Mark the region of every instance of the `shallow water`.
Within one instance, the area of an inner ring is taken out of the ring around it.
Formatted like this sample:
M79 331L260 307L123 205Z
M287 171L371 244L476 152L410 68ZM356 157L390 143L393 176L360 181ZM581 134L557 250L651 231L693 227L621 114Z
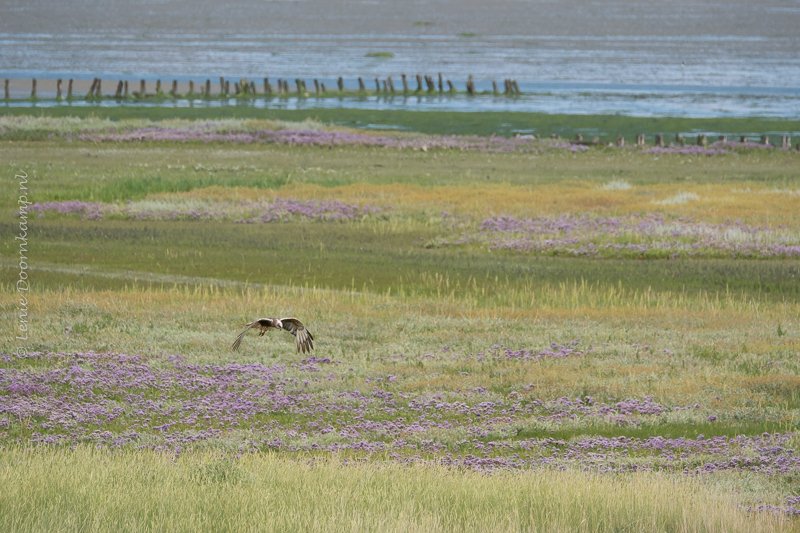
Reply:
M512 100L487 97L477 102L465 98L280 100L280 106L340 106L471 110L506 109L560 113L617 113L648 116L762 116L800 118L800 1L723 2L679 0L658 4L638 0L561 2L544 0L502 0L490 3L449 0L401 3L359 0L236 1L223 5L201 0L146 1L134 9L120 0L109 0L100 7L74 1L32 0L21 5L0 7L0 77L145 79L216 80L220 75L232 78L318 78L331 87L339 75L353 88L359 75L373 88L373 79L392 75L398 87L401 73L442 74L462 91L468 74L475 76L480 88L490 88L490 80L517 79L527 96ZM392 57L370 57L374 52L389 52Z

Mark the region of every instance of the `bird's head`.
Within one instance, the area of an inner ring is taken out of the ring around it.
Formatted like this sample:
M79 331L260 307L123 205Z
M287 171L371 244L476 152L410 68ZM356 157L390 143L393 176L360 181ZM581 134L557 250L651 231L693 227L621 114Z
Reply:
M283 325L281 320L277 319L274 322L275 327L283 329Z

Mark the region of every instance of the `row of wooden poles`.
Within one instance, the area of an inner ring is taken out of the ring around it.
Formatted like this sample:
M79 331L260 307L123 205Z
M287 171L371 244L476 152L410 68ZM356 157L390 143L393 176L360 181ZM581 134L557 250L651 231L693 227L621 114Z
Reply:
M233 96L251 98L262 96L307 96L311 94L305 80L298 78L292 81L277 78L275 86L267 76L262 81L262 92L257 91L256 82L245 79L233 81L220 77L217 92L213 92L211 80L206 78L205 83L197 85L191 79L188 83L188 92L182 96L217 97L226 97ZM444 78L441 73L436 77L418 74L412 78L402 73L400 80L400 86L396 87L392 76L382 79L374 77L374 93L387 95L402 94L455 94L457 90L452 81ZM138 83L138 90L134 90L128 80L118 80L113 97L117 99L155 97L179 97L177 80L172 80L170 91L165 93L160 80L156 80L154 93L147 93L147 80L141 79ZM505 79L501 88L496 81L492 81L492 93L496 95L515 96L521 94L517 80ZM56 83L56 99L74 99L74 79L67 80L65 95L64 90L64 80L58 79ZM86 95L85 99L99 99L104 97L102 90L103 82L100 78L94 78ZM328 90L323 82L313 79L313 93L318 96L327 94ZM465 85L466 94L471 95L477 94L473 77L469 76ZM358 77L358 93L365 94L369 92L364 78ZM37 99L37 80L32 78L30 99ZM339 94L345 92L344 79L340 76L336 81ZM4 80L4 99L10 99L9 79Z
M745 135L740 135L738 141L740 144L753 143L765 146L773 146L772 141L768 135L761 135L757 141ZM593 145L600 144L599 138L595 138L591 140L587 140L579 133L573 141L576 144ZM709 137L704 134L698 134L694 140L694 144L701 147L707 147L710 143ZM675 135L673 145L686 146L693 143L681 133ZM656 134L654 138L654 144L658 147L667 147L667 142L666 137L662 134ZM781 135L781 148L786 150L791 149L791 137L788 135ZM646 138L645 134L638 134L635 141L637 146L646 146ZM615 142L616 147L625 147L625 138L622 136L618 136ZM728 135L720 135L716 142L725 143L731 142ZM800 142L796 147L800 152Z

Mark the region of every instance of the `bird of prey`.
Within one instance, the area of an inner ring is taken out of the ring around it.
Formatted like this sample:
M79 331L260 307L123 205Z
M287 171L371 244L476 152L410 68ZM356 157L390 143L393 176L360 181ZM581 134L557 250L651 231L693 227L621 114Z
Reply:
M271 328L286 330L295 337L297 351L303 353L310 352L313 348L313 336L297 318L288 317L286 318L260 318L245 325L245 329L239 334L232 345L232 350L236 351L239 349L242 339L249 329L259 329L259 336L263 336Z

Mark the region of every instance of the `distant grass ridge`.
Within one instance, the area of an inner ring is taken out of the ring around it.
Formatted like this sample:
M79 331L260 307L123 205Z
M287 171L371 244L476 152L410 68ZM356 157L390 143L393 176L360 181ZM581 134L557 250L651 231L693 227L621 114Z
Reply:
M197 120L231 118L248 119L253 118L298 121L312 119L328 124L362 128L383 126L430 134L487 135L511 136L518 132L533 133L541 137L548 137L553 134L570 138L586 130L597 131L601 139L612 142L619 135L623 135L631 142L640 132L650 136L649 143L653 143L653 136L660 133L671 139L677 134L691 135L697 133L759 136L763 134L783 134L800 135L800 121L793 120L750 118L715 118L711 119L634 117L615 115L577 115L513 112L478 112L412 111L309 108L300 110L259 109L243 104L218 108L126 107L83 106L75 107L66 106L39 108L2 108L0 114L8 116L73 117L96 117L114 120L135 119L162 120L176 118Z

